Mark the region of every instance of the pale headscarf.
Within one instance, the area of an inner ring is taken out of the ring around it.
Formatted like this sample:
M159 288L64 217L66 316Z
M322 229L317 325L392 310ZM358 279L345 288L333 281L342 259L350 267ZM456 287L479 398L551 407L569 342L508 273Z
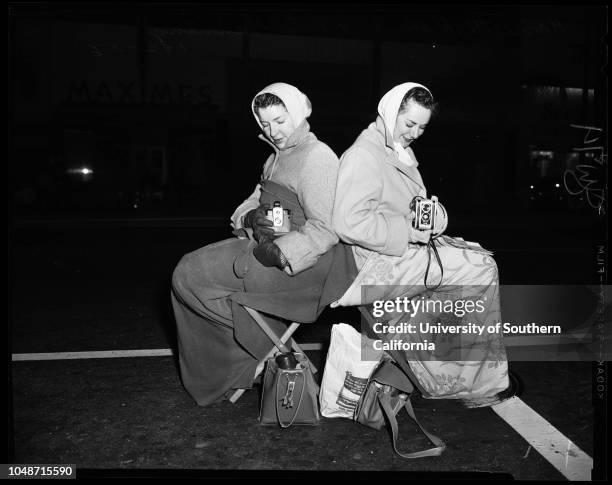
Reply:
M398 113L402 101L407 92L416 87L420 87L426 90L431 94L428 88L418 83L407 82L396 86L386 93L381 99L378 105L378 113L382 118L386 127L390 134L392 139L394 132ZM414 165L415 161L400 143L393 141L393 147L400 160L410 166Z
M254 96L251 107L256 120L259 126L262 127L254 107L254 101L256 97L262 94L267 93L273 94L279 98L284 104L295 126L298 127L305 119L309 117L312 111L312 107L310 101L307 96L295 87L286 83L275 83L266 87Z

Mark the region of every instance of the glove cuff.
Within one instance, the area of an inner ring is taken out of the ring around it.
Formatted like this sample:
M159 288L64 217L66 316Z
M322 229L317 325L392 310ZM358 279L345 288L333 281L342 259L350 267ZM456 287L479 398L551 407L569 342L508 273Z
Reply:
M256 209L252 209L246 213L242 218L242 227L248 228L252 228L252 226L254 211L256 211Z
M280 269L284 269L288 264L288 261L286 257L283 253L283 252L279 250L280 256Z

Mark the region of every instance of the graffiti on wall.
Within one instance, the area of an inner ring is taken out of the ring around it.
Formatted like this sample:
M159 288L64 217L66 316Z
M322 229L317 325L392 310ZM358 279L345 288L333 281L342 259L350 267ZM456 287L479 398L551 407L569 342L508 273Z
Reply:
M607 186L605 182L606 176L607 154L601 140L603 133L603 128L571 124L570 127L585 131L585 134L582 146L573 148L574 151L584 154L586 161L578 165L572 170L566 170L564 174L564 181L565 187L569 194L574 195L584 194L589 204L592 208L597 210L600 215L605 213L605 207Z

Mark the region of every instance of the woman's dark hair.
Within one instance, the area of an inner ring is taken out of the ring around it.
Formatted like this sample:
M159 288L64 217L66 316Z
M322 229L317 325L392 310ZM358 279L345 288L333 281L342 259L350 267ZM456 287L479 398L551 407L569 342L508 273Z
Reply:
M275 105L279 105L286 109L285 105L281 99L275 95L271 93L263 93L255 97L253 105L254 109L257 110L271 106Z
M423 88L419 87L414 87L407 92L403 98L399 109L398 114L406 110L407 105L409 100L412 100L423 107L430 110L432 113L432 115L437 111L438 107L438 103L434 101L433 97L429 91Z

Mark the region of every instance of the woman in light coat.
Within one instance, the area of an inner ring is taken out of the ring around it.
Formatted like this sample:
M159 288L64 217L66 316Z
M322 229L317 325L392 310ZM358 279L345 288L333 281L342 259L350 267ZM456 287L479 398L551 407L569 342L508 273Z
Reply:
M433 230L418 230L413 225L415 214L411 207L414 199L428 196L412 146L428 127L435 105L431 91L418 83L404 83L393 88L379 102L377 119L362 132L354 143L341 157L333 216L333 226L341 240L352 245L359 275L344 295L331 305L352 306L405 297L415 301L457 301L464 299L483 302L486 311L466 316L459 323L467 327L469 319L484 324L494 324L501 321L499 299L497 266L490 253L476 244L441 235L447 228L447 212L439 203ZM474 332L458 335L449 343L448 335L427 335L417 332L401 335L404 342L435 342L437 349L435 354L419 351L407 351L404 355L429 397L464 399L473 405L491 402L490 398L508 387L508 367L502 337L499 333L478 335ZM407 312L388 316L391 323L405 322L436 321L436 317L449 320L449 315ZM450 348L454 349L453 357L441 356Z

